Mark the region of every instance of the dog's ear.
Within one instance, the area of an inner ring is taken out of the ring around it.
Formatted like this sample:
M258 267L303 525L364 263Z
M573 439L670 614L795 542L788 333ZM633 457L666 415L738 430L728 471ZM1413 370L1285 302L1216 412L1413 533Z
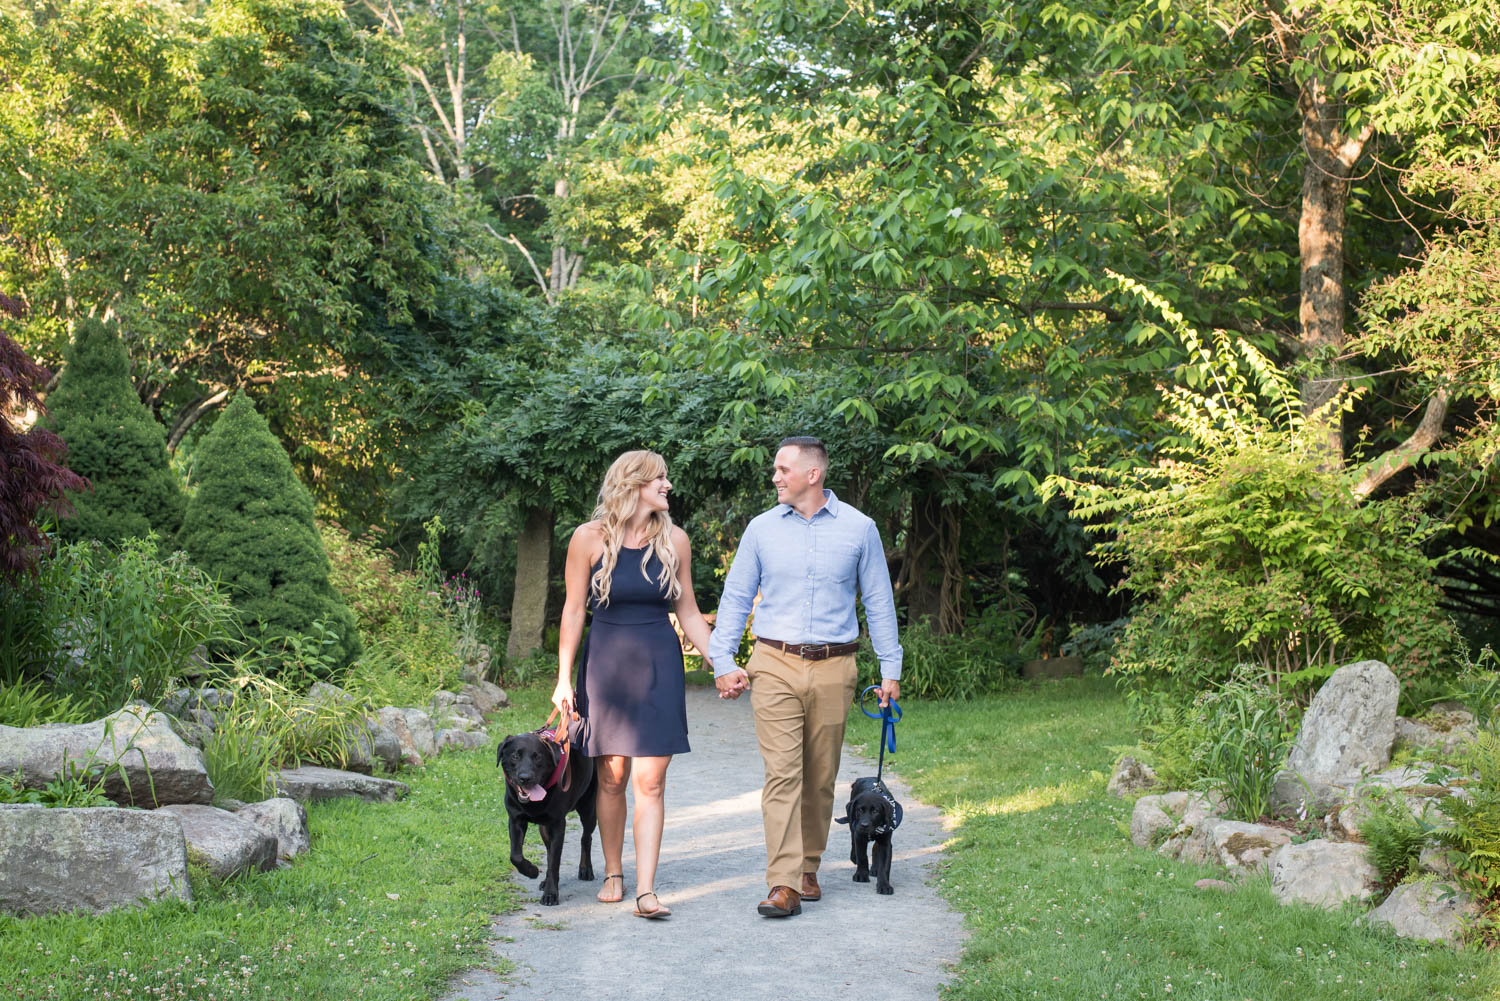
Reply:
M497 746L496 759L496 765L501 767L506 751L506 749L514 738L513 736L508 736Z
M880 797L880 806L882 818L881 825L892 828L895 826L895 822L894 811L891 802L884 797Z

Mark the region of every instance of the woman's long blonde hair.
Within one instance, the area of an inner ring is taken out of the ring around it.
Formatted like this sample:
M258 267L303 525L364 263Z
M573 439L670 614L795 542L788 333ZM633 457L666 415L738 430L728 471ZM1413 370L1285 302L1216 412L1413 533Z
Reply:
M593 519L598 523L604 543L601 566L591 579L591 590L600 606L609 604L611 580L623 542L626 524L636 512L642 487L667 472L664 457L650 450L633 450L622 454L609 466L600 489ZM664 570L657 583L663 586L669 599L674 600L680 596L681 586L678 577L678 559L671 537L672 522L669 513L652 511L643 541L645 548L657 555ZM643 558L640 565L643 578L650 580L647 570L648 558Z

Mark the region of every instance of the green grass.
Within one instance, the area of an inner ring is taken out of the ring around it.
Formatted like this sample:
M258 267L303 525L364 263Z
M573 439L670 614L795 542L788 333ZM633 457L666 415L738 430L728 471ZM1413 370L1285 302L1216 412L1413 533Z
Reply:
M1105 796L1104 787L1118 747L1134 743L1121 701L1108 682L1086 679L1033 685L1003 695L955 702L904 701L896 754L886 761L927 802L940 806L955 824L940 890L966 917L971 936L946 997L951 1001L1014 999L1156 999L1425 1001L1496 996L1500 962L1493 954L1413 943L1351 925L1353 915L1278 904L1263 876L1231 894L1197 890L1193 880L1222 873L1170 861L1132 846L1126 833L1132 804ZM848 734L875 753L878 725L854 711Z
M490 751L444 754L420 772L398 776L412 786L412 796L394 805L333 800L308 807L314 848L289 868L216 884L194 877L192 903L170 902L93 917L58 916L23 919L0 916L0 999L166 999L426 999L438 995L453 972L494 962L486 945L490 916L515 908L520 892L510 881L504 790ZM520 706L492 718L491 734L534 728L545 718L545 692L514 692Z

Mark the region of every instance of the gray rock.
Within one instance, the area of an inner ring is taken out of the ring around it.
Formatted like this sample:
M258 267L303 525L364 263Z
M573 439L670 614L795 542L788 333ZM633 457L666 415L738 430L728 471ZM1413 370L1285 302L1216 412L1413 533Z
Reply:
M1301 808L1335 801L1365 775L1387 767L1395 737L1396 707L1400 684L1387 666L1377 661L1362 661L1340 667L1314 696L1284 770L1278 776L1272 798L1276 806Z
M303 803L342 797L357 797L373 802L390 802L405 797L411 789L405 783L344 771L316 766L304 766L298 768L281 770L277 775L276 786L281 794Z
M469 704L455 703L444 712L434 717L449 724L448 728L465 729L483 728L485 722L484 717L475 706Z
M436 753L435 730L428 714L419 709L386 706L377 711L380 723L394 733L401 745L404 759L410 764L421 765L424 758Z
M174 816L179 819L187 843L189 858L204 865L216 879L223 880L245 871L269 869L274 866L277 855L276 838L233 813L211 806L198 804L165 805L155 812Z
M1399 937L1433 941L1457 942L1465 922L1477 916L1478 909L1470 898L1451 885L1433 881L1421 881L1399 885L1383 903L1366 917L1368 925L1389 927Z
M1219 862L1215 846L1217 828L1227 821L1207 813L1190 824L1185 820L1162 847L1159 853L1175 857L1184 862L1200 865L1206 865Z
M439 690L433 693L429 702L429 714L434 718L441 718L445 710L457 703L456 693L444 690Z
M211 712L218 709L232 706L235 699L235 693L225 689L208 687L198 689L178 688L161 699L158 708L162 711L181 718L186 710L193 709Z
M1270 856L1283 845L1290 843L1291 835L1285 829L1268 825L1253 824L1221 819L1213 828L1212 842L1215 859L1230 870L1246 870L1257 871L1267 868Z
M1441 845L1426 845L1420 852L1418 866L1421 871L1434 874L1441 879L1452 879L1457 877L1453 850Z
M1316 840L1298 844L1287 844L1276 850L1270 860L1272 891L1283 903L1300 902L1331 909L1349 900L1365 901L1376 893L1380 879L1378 871L1368 858L1368 850L1364 845Z
M120 907L167 898L191 900L187 869L187 850L181 825L176 818L152 812L111 808L0 809L0 912L37 915L80 911L97 914Z
M126 707L100 720L84 724L21 728L0 726L0 773L13 774L20 772L27 787L40 788L63 773L65 765L82 768L89 762L107 767L102 790L114 801L128 805L152 806L179 803L209 803L214 795L201 752L187 743L173 729L166 714L144 707ZM123 765L124 779L114 764Z
M1206 890L1213 890L1221 892L1232 892L1237 888L1235 884L1221 879L1206 878L1197 880L1194 884L1195 888Z
M1164 794L1143 796L1134 805L1131 822L1131 841L1140 848L1152 848L1175 828L1192 794L1178 791Z
M354 697L344 689L324 681L318 681L311 686L307 695L308 700L324 704L341 705L351 704L355 701Z
M469 731L457 729L446 729L438 732L437 739L440 750L456 749L461 750L474 750L489 747L489 737L481 731Z
M306 811L301 803L291 798L279 797L242 806L235 811L235 816L256 827L276 840L278 858L292 858L309 850L310 842Z
M498 708L499 703L494 693L505 694L494 686L483 682L484 687L475 683L468 683L461 689L460 694L468 697L470 703L482 714L488 714Z
M389 771L394 771L400 767L403 762L403 753L400 741L393 731L379 722L378 718L372 720L370 730L371 746L370 750L372 759L381 763Z
M1155 772L1150 766L1130 756L1124 756L1120 760L1106 787L1106 792L1110 795L1123 798L1134 795L1156 785L1157 779Z

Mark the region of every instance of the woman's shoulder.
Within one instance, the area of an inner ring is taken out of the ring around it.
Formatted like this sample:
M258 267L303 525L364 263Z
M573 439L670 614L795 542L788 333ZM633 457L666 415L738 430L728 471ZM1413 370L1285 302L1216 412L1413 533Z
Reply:
M570 552L580 549L596 559L602 551L604 544L604 530L598 521L591 520L583 523L576 527L572 535L569 546Z

